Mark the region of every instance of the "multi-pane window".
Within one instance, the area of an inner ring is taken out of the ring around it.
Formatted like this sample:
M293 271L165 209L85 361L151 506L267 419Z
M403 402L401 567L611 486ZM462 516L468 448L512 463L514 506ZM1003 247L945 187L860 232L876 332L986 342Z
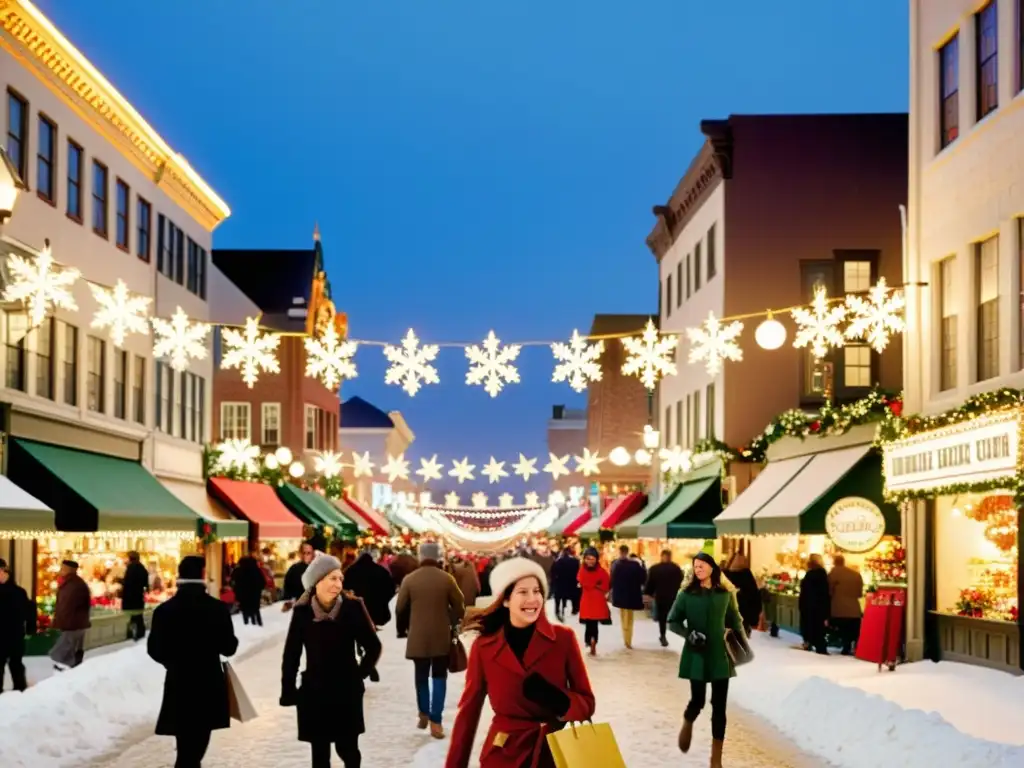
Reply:
M137 227L136 255L145 262L149 263L151 256L151 241L152 211L150 203L141 197L137 197L136 209Z
M940 48L938 53L939 59L939 105L940 147L945 147L951 143L959 136L959 100L958 96L959 80L959 65L958 34Z
M36 337L35 353L36 357L36 382L35 395L49 399L54 399L54 347L55 339L54 328L55 322L52 317L48 317L35 329Z
M269 446L276 446L280 444L281 438L281 403L261 403L261 444Z
M128 369L128 352L121 350L115 350L114 361L114 415L116 418L125 419L127 415L127 389L128 385L127 381Z
M849 343L843 351L843 379L845 387L870 387L872 383L872 349L867 343ZM872 262L863 260L848 260L843 263L843 285L844 293L849 294L863 293L871 288Z
M686 436L684 430L684 403L681 398L676 404L675 419L675 439L673 443L666 443L666 446L681 446L685 444L686 440Z
M70 406L78 406L78 380L77 376L78 370L78 328L62 322L63 340L61 358L63 402Z
M716 227L713 223L707 232L706 247L707 252L706 256L707 262L707 267L706 276L709 281L716 276L717 271L716 258Z
M84 151L81 146L69 139L67 143L67 203L66 210L68 217L80 223L82 219L82 168Z
M998 237L993 237L975 245L977 304L977 380L982 381L999 376L999 335L998 312L999 283L998 278Z
M678 307L682 306L683 300L683 284L684 286L683 277L683 260L681 258L677 265L676 272L676 282L677 288L676 293L677 301L676 306Z
M666 294L665 299L665 317L670 317L672 310L673 286L673 275L670 273L667 277L665 285L665 290Z
M158 360L155 364L155 384L154 395L155 425L158 430L165 431L165 414L167 410L166 400L164 392L164 370L167 366L167 364Z
M249 441L251 440L251 416L249 403L221 402L220 435L221 440L235 439Z
M139 356L134 357L132 372L132 399L133 417L134 421L140 424L145 424L146 418L145 410L146 406L145 401L145 374L147 362L146 358Z
M37 162L36 184L38 196L42 199L52 204L56 204L56 181L55 177L57 128L55 123L40 113L38 121Z
M685 260L685 268L686 276L685 274L686 288L686 297L688 300L691 296L691 257L688 253Z
M21 179L27 183L27 163L28 105L26 100L12 90L8 89L7 94L8 107L7 112L7 135L6 146L8 154Z
M174 268L173 279L179 284L184 284L184 273L185 251L184 243L185 239L183 231L179 228L172 225L173 242Z
M26 392L26 342L29 326L27 312L8 312L6 316L6 369L5 384L7 388Z
M191 439L189 429L192 424L194 409L194 405L192 399L192 390L189 372L183 371L180 375L180 399L181 404L180 413L180 429L179 436L183 439Z
M130 203L130 188L122 179L116 179L116 245L123 250L129 251L130 221L129 207Z
M701 439L701 420L700 416L701 412L701 391L698 390L693 393L693 410L692 439L691 446L695 446L697 442Z
M180 425L181 413L184 407L183 399L185 392L175 392L176 387L175 372L171 366L165 366L165 372L166 380L164 385L168 398L168 405L167 409L168 419L168 426L167 430L168 434L175 434L175 430Z
M305 448L308 450L315 450L317 446L317 409L315 406L306 404L305 407Z
M161 274L182 284L184 276L184 243L185 237L183 231L161 213L158 217L157 269Z
M667 446L671 444L672 407L671 403L665 408L664 415L664 420L662 428L662 436L663 444Z
M105 377L105 349L106 345L104 341L95 337L87 336L87 408L92 411L104 413Z
M93 160L92 169L92 224L94 232L103 237L108 237L108 189L109 173L107 167L98 160Z
M956 304L955 275L956 257L948 257L938 263L939 304L940 326L939 375L939 387L941 392L953 389L957 386L958 367L957 326L958 313Z
M706 437L713 438L716 436L715 422L716 417L715 408L715 383L707 384L705 396L706 402L706 412L705 416L706 420Z
M869 291L872 285L871 277L872 265L871 261L860 261L851 260L843 262L843 284L845 293L861 293Z
M694 271L694 292L698 291L701 286L702 258L702 246L701 242L698 242L695 247L694 256L694 263L693 267Z
M977 99L977 119L981 119L993 111L998 107L998 24L997 20L998 12L996 0L989 3L975 15L976 43L976 77Z
M189 406L189 440L196 442L202 442L202 432L203 432L201 403L202 401L202 392L204 388L204 380L196 374L189 373L189 380L190 395Z
M201 443L205 442L205 381L202 377L196 376L195 382L197 387L196 396L196 400L197 442Z

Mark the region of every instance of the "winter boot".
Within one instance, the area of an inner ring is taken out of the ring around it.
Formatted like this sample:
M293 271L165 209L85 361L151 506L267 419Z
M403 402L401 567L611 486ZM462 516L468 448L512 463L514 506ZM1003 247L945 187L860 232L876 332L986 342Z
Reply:
M427 715L423 713L419 713L417 727L420 730L426 730L429 724L429 719Z
M442 723L438 723L430 722L430 733L433 738L438 739L444 739L445 733Z
M685 718L679 734L678 741L678 745L681 752L688 753L692 741L693 723Z
M713 740L710 762L710 768L722 768L722 757L724 742L720 740Z

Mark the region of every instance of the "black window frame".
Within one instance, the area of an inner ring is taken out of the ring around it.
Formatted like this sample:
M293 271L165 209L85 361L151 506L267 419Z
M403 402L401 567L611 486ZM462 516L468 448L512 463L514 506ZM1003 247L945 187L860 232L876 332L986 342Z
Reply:
M694 285L693 290L696 294L700 289L702 284L701 267L703 257L702 252L702 245L701 241L698 241L695 246L694 253L694 264L693 268L694 272Z
M26 187L29 186L28 167L29 143L28 139L30 106L28 99L13 88L7 87L7 122L5 146L9 157ZM20 119L16 125L13 118L14 112L12 107L16 104L20 113ZM12 149L12 142L16 142L17 150Z
M56 370L55 365L56 327L55 318L51 315L46 317L40 325L33 329L35 336L36 380L35 385L35 395L50 400L54 400L56 394L55 379ZM41 391L45 380L46 391ZM42 338L46 328L46 341ZM45 352L39 350L45 346ZM45 377L41 376L41 372L45 372Z
M716 223L712 223L708 229L706 238L707 242L706 253L706 259L707 263L706 270L706 280L710 282L717 274L717 263L716 265L717 252L716 242L717 230Z
M681 257L676 268L677 298L676 304L677 308L681 307L684 301L683 290L683 260Z
M129 184L119 177L115 177L115 245L125 252L130 252L130 243L131 221L130 213L131 203L131 189ZM122 211L121 200L122 190L124 194L124 207Z
M62 379L61 383L62 395L63 404L74 407L78 407L78 381L77 377L78 371L79 335L78 328L65 322L62 326L63 338L61 346L61 363Z
M975 14L976 47L975 51L976 105L976 119L979 121L996 110L999 106L998 45L998 0L992 0Z
M84 221L82 214L83 204L83 165L85 157L84 148L73 139L69 137L66 142L67 146L66 200L66 214L68 218L82 225Z
M108 166L98 159L93 158L91 168L91 221L93 233L105 239L109 239L109 208L110 174ZM102 180L102 184L97 184L97 180Z
M673 284L673 276L670 270L665 285L666 296L665 301L665 317L667 318L671 317L673 292L672 288Z
M938 60L938 89L939 149L943 149L953 143L959 136L959 32L942 45L937 52Z
M151 261L152 238L152 204L140 195L136 195L136 256L147 264Z
M132 380L132 418L135 423L146 425L146 408L145 389L147 358L137 355L133 357Z
M52 206L57 207L57 175L58 171L57 154L58 130L57 123L44 113L40 112L38 116L37 133L37 147L36 158L37 162L36 177L36 191L39 198ZM48 130L49 134L48 138L49 150L48 154L43 153L44 142L43 138L44 130ZM45 186L42 181L44 166L48 182Z
M129 358L127 350L115 350L113 379L114 383L113 396L114 402L113 407L114 417L127 421L128 405L128 368Z
M88 334L87 339L87 393L86 406L87 410L96 413L105 413L106 361L107 347L105 339ZM94 350L99 350L98 371L93 369L96 362Z
M947 315L945 303L947 298L945 289L946 281L946 270L952 270L950 276L951 282L955 283L956 256L950 256L938 261L936 268L937 300L939 335L938 339L939 347L939 392L947 392L956 389L958 376L958 312Z
M6 313L4 342L6 346L6 366L4 383L6 388L22 392L27 392L27 337L32 330L27 311L12 311ZM24 322L24 331L19 339L12 342L12 329L11 320L16 317Z
M976 327L975 349L976 357L975 381L979 383L1000 377L1001 373L999 355L1000 335L999 316L1000 283L998 278L999 262L999 235L994 235L986 240L974 243L974 295ZM995 298L982 302L983 283L982 278L982 264L985 245L995 240L996 268L996 286L997 292Z

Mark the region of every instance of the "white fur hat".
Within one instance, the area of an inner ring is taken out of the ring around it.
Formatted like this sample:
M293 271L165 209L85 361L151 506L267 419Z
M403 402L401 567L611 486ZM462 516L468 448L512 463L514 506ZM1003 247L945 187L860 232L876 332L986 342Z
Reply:
M334 570L338 570L342 567L340 561L336 558L319 551L317 551L312 562L308 566L303 574L302 579L303 588L308 591Z
M502 595L507 588L524 577L536 577L546 597L548 593L548 582L544 569L537 563L525 557L514 557L499 563L492 571L489 578L492 593L496 598Z

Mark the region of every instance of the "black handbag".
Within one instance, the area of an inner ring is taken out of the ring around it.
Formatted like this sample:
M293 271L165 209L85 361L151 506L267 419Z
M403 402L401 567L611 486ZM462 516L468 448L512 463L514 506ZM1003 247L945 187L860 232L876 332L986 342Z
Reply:
M725 633L725 641L726 651L733 666L736 667L746 664L753 660L754 654L752 649L744 632L737 632L731 629L727 629Z

